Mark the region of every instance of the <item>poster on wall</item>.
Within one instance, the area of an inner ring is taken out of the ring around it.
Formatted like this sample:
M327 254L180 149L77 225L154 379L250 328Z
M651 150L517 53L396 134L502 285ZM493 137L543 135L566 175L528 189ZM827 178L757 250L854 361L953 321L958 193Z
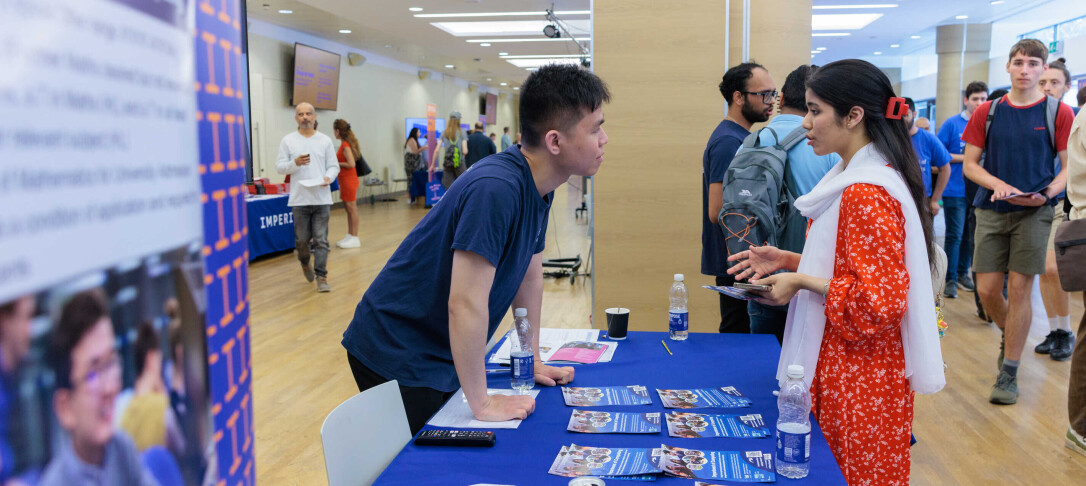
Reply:
M198 119L209 116L198 111L195 91L195 1L142 2L131 0L56 0L49 2L0 2L0 41L5 68L0 75L0 112L19 115L0 117L0 259L0 484L84 485L86 471L104 471L100 478L107 484L215 484L219 479L209 379L204 252L204 198L200 179Z

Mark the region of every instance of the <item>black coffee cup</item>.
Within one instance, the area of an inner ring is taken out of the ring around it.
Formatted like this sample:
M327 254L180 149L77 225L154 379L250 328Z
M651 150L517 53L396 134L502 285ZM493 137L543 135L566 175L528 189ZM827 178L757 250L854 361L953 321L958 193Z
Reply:
M619 308L609 308L605 310L607 323L608 335L608 339L619 340L624 340L627 336L628 324L630 312L629 308Z

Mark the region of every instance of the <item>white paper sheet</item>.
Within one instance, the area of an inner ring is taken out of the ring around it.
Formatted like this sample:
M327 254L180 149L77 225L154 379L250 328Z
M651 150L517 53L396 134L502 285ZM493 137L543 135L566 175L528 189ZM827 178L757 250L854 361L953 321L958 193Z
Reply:
M522 420L513 420L502 422L488 422L476 420L471 410L461 388L450 399L430 420L427 425L438 427L445 427L465 429L514 429L518 428ZM515 390L507 389L487 389L488 395L513 395ZM534 389L529 392L532 397L536 398L541 390Z
M600 333L599 329L573 329L541 328L539 337L540 355L544 362L565 343L573 341L598 341ZM507 335L501 345L488 361L492 364L506 364L510 363L511 342ZM614 354L613 346L609 346L608 351L601 357L600 362L610 361ZM614 344L607 340L608 345Z
M324 179L309 179L307 180L301 180L297 182L304 187L309 187L309 188L321 186L325 184Z

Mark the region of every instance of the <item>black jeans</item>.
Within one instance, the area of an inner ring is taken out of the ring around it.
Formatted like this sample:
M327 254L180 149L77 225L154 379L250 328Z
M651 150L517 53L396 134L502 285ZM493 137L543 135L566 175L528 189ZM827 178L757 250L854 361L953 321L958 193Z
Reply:
M719 329L719 333L732 333L749 334L751 329L749 316L747 306L747 301L727 296L719 293L721 318ZM729 286L733 284L735 280L730 276L717 276L715 282L717 286Z
M401 384L399 388L411 431L412 435L416 435L431 418L455 392L442 392L434 389L422 387L408 387ZM348 360L353 375L360 392L367 390L390 380L379 375L367 367L348 352Z

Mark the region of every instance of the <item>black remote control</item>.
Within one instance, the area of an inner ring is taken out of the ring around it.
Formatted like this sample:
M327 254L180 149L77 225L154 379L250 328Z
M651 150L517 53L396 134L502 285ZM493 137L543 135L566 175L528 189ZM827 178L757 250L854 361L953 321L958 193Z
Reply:
M421 432L414 440L415 445L453 446L492 447L495 441L495 434L490 431L468 430L441 430L434 429Z

